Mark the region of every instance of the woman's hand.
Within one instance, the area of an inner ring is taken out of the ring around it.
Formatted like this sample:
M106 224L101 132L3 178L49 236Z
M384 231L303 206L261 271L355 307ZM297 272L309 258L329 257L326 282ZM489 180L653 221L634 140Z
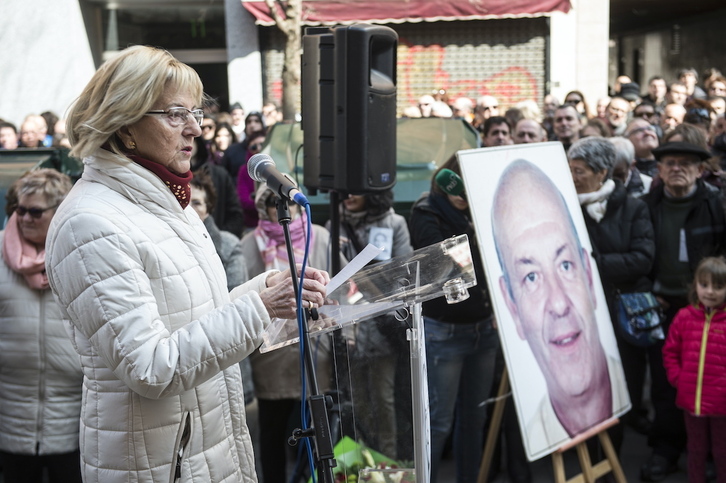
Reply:
M260 292L260 296L271 318L292 319L296 318L296 305L295 294L289 269L284 271L271 274L266 280L267 288ZM319 307L324 304L327 284L331 281L327 272L313 268L307 266L303 288L303 308ZM301 265L297 265L298 275L300 275Z

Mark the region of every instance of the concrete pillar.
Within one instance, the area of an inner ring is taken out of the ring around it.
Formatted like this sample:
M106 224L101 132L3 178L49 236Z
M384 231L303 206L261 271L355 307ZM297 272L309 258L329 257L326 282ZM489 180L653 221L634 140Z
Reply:
M648 79L655 75L663 75L664 69L663 59L667 53L663 43L663 31L657 31L648 33L644 35L644 52L643 81L641 87L642 92L646 92Z
M263 105L263 82L261 56L258 37L258 29L254 22L254 18L242 5L241 0L225 0L226 31L227 43L229 94L230 105L239 101L247 113L255 110L260 111Z
M26 0L2 0L2 13L0 17L0 67L0 117L19 125L28 114L37 114L49 110L64 118L68 108L89 81L95 70L88 39L78 0L46 0L30 2Z
M594 111L596 100L608 94L608 55L610 0L572 0L572 10L566 14L555 12L551 15L550 30L550 91L562 102L567 92L576 89L582 91L590 107Z

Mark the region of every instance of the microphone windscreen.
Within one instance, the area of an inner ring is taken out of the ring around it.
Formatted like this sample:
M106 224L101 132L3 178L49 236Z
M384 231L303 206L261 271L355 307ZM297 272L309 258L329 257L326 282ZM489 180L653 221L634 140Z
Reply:
M267 154L259 153L252 156L248 161L248 173L251 178L256 181L261 182L267 182L260 171L260 168L266 165L271 164L275 166L273 159Z

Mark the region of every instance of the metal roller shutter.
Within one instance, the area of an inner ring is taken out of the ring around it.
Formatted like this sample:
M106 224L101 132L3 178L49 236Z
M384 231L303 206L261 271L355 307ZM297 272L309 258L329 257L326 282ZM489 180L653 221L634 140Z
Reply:
M443 88L450 99L463 96L475 99L486 94L497 96L501 107L509 108L521 100L533 99L541 106L545 93L546 73L546 49L549 29L546 17L505 19L402 24L388 24L399 34L398 61L398 109L401 113L405 107L417 104L418 97ZM260 28L260 43L263 53L264 90L266 98L280 103L282 89L281 78L283 59L283 36L276 27Z

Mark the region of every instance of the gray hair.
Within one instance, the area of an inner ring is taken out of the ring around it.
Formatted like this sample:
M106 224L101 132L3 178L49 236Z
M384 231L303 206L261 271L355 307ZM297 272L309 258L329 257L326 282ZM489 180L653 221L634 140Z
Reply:
M615 157L613 166L617 166L621 164L627 164L629 167L635 158L635 152L633 144L629 139L622 137L607 138L608 140L613 146L615 150Z
M607 171L605 179L609 179L612 173L616 155L614 145L605 138L593 137L587 137L577 141L572 145L568 151L568 159L573 160L582 160L591 169L595 172Z

